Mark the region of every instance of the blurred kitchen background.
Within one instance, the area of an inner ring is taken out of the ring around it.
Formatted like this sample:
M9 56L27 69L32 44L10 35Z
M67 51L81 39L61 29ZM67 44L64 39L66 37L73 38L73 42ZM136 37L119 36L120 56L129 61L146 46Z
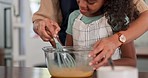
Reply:
M32 14L37 11L40 5L40 0L0 0L0 65L12 66L25 67L44 66L45 63L44 54L42 50L42 47L51 45L48 43L50 42L44 42L33 32L32 18ZM135 40L135 45L137 53L138 61L137 63L139 71L148 71L148 32L147 32L139 38ZM148 4L148 0L145 0L147 4ZM135 32L136 34L136 30L132 32Z

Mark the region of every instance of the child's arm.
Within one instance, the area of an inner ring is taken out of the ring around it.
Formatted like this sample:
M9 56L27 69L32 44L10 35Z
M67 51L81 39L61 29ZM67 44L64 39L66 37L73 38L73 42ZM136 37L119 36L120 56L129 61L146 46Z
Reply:
M121 59L117 60L114 61L114 64L118 66L122 66L120 65L125 66L132 66L136 67L136 62L137 60L136 53L134 45L134 43L132 42L125 44L121 46Z
M68 46L73 46L73 40L72 35L68 34L67 33L66 38L65 45Z

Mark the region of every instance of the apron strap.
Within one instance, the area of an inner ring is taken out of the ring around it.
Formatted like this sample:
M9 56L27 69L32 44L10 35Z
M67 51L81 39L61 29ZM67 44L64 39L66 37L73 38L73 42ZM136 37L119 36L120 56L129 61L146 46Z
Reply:
M77 18L77 19L81 19L82 15L83 16L80 12L80 14Z

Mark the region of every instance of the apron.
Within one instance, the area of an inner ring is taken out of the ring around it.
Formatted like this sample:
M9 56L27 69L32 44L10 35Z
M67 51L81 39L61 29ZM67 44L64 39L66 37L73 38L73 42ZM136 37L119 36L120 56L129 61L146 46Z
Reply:
M104 16L97 20L92 22L93 23L87 24L86 24L82 21L81 20L81 19L83 15L81 13L75 20L73 26L72 31L73 29L73 45L76 46L85 46L89 47L88 46L92 47L95 43L96 42L101 39L107 37L111 36L113 33L111 27L107 22L107 19L104 17L106 16ZM120 52L119 48L117 48L114 53L112 57L113 60L120 59Z

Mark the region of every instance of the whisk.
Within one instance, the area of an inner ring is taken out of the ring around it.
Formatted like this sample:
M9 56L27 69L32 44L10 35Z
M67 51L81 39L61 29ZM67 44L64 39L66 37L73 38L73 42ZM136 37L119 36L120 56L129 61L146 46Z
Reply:
M63 64L65 67L73 67L77 64L76 63L73 57L68 53L64 52L64 49L60 42L56 39L58 38L54 38L54 40L56 44L57 56L57 60L59 67L62 67Z
M111 66L112 70L114 70L114 64L112 59L111 56L108 60L109 65Z

